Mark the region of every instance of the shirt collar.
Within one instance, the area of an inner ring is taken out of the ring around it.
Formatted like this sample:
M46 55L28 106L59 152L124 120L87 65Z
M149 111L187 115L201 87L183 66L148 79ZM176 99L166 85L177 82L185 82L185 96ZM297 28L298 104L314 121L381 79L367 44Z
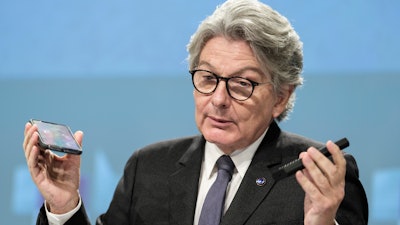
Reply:
M230 154L230 156L235 165L235 169L234 174L236 171L243 178L257 149L264 137L268 129L268 127L261 136L257 140L247 147L243 149L239 149ZM204 174L207 179L211 177L213 173L217 171L216 166L215 167L216 162L220 156L224 155L224 152L218 148L216 144L206 141L205 147L204 164Z

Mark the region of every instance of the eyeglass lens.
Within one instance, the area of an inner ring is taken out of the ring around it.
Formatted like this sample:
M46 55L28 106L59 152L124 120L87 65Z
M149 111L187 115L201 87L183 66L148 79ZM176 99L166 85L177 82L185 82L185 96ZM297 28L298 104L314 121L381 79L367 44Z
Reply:
M252 83L248 80L244 78L239 77L235 77L227 78L220 77L208 71L198 70L192 74L193 82L194 87L200 92L204 94L210 94L216 90L218 84L221 79L225 81L228 93L232 98L239 100L244 100L248 99L251 95L253 91L254 87Z

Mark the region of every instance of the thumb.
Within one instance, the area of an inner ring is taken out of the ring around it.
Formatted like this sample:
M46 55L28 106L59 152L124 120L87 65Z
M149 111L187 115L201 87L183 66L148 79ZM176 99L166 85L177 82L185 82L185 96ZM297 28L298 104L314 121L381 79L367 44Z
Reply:
M79 145L82 146L83 136L84 135L82 131L78 130L80 131L76 131L74 135L75 138Z

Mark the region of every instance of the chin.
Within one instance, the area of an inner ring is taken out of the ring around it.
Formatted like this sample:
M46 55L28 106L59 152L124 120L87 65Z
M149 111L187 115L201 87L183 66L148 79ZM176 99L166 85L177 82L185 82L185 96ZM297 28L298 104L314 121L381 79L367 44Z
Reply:
M234 139L231 133L225 131L219 130L215 131L208 131L203 133L204 136L206 140L219 146L228 146L235 142L236 139Z

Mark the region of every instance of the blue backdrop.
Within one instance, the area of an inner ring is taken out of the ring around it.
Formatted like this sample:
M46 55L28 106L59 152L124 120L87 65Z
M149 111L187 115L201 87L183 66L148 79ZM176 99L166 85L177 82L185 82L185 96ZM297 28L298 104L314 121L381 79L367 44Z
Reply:
M81 130L85 131L81 191L90 216L92 220L106 210L117 181L122 173L124 163L134 150L156 141L198 133L194 121L193 90L187 68L185 45L203 18L210 14L221 1L150 0L146 1L125 0L107 1L50 1L2 0L0 4L0 100L1 106L0 129L3 157L0 173L0 215L3 224L33 224L42 200L31 180L22 151L23 127L28 119L35 118L69 124L72 130ZM359 163L361 179L366 189L370 205L370 224L400 224L400 156L396 142L400 135L400 105L398 100L400 81L399 45L400 35L398 29L400 2L393 0L368 2L357 0L347 2L321 1L285 1L271 0L266 2L289 18L304 42L305 66L305 85L297 91L298 99L294 112L289 120L280 124L284 129L314 138L321 141L348 137L352 145L346 150L355 156Z

